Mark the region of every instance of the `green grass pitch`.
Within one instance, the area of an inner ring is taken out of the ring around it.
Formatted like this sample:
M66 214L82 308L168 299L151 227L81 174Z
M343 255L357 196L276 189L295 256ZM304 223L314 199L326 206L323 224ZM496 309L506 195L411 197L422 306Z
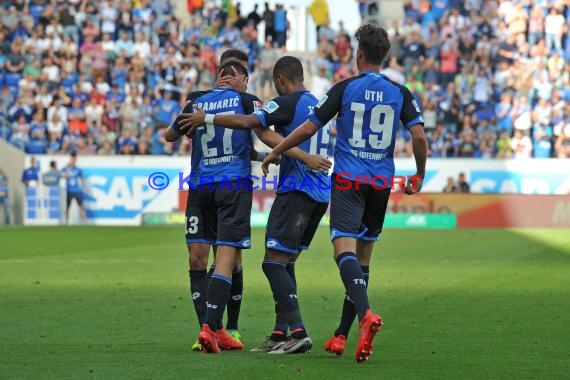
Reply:
M311 250L301 257L297 266L300 302L306 324L315 345L311 353L278 357L246 351L208 355L190 351L199 332L188 288L187 259L181 227L95 228L5 228L0 230L0 379L272 379L276 378L337 379L524 379L567 379L570 373L570 232L562 230L473 230L433 231L387 230L377 246L371 267L370 294L372 306L386 321L369 362L356 365L354 354L357 330L353 327L345 357L331 357L321 348L338 323L343 292L337 268L331 258L331 247L326 229L319 230ZM254 231L253 249L245 253L245 285L240 327L247 349L261 342L270 331L273 321L273 304L267 282L261 270L263 230Z

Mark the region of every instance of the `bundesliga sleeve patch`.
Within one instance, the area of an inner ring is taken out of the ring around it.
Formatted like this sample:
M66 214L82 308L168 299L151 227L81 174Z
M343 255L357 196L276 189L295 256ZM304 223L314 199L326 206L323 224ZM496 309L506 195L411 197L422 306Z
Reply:
M258 101L253 101L253 106L255 111L259 110L263 108L262 102Z
M325 103L328 98L328 96L327 95L323 95L315 107L315 108L319 108Z
M263 109L268 113L272 113L276 111L279 107L279 105L274 101L270 101Z

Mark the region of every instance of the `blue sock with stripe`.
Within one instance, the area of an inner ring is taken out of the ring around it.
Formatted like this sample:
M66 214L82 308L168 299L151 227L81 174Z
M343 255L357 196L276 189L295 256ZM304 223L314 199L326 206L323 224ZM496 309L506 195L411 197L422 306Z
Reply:
M276 320L274 328L274 333L272 334L272 340L280 340L278 339L273 339L276 338L278 333L279 337L283 336L282 332L286 336L288 329L288 322L284 319L283 314L279 309L276 299L275 301L275 308ZM295 270L295 262L289 262L286 266L286 270L289 275L294 283L295 289L297 288Z
M345 287L346 293L353 302L359 321L363 319L369 307L365 277L362 269L356 256L353 252L346 252L339 255L336 260L340 273L340 275Z
M286 322L289 328L296 331L297 335L301 335L306 334L299 307L295 285L291 277L287 272L285 264L277 261L267 259L262 262L262 268L269 282L274 298L277 304L277 309L281 314L282 321Z
M190 290L198 322L200 326L205 322L206 308L206 301L207 296L206 292L208 281L207 270L189 270L190 286Z
M206 306L207 306L206 318L206 322L212 330L217 331L222 328L222 319L225 308L230 297L230 291L232 283L232 279L218 273L213 273L210 279L208 287Z
M356 313L353 302L347 294L345 294L342 311L340 323L337 329L334 334L336 336L341 336L347 337L351 327L356 317ZM368 287L369 279L369 266L361 266L366 283L366 287Z
M239 270L232 272L232 284L230 292L230 298L227 305L227 317L226 330L238 330L238 321L241 307L243 288L243 266Z

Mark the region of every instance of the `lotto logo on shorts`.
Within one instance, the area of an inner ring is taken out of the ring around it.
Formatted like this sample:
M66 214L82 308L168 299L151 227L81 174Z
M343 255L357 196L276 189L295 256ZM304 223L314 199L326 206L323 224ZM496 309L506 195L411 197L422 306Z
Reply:
M269 248L274 248L278 246L279 244L276 240L272 239L268 239L270 240L267 240L266 247Z

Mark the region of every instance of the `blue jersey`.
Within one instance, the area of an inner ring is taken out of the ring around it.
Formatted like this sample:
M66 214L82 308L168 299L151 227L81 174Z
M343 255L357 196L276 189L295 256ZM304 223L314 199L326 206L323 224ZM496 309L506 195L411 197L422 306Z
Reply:
M251 155L252 141L250 131L229 129L212 125L198 127L192 141L192 171L190 179L190 183L194 185L222 182L244 178L251 175ZM228 88L217 88L210 91L191 93L183 112L188 113L193 112L193 105L197 105L209 114L250 114L261 105L259 99L252 95L238 92ZM180 134L180 127L177 119L171 127Z
M401 122L404 128L408 129L415 125L423 125L423 120L420 109L411 93L407 88L392 81L382 74L368 71L357 76L338 83L319 101L310 120L321 127L328 123L338 113L336 124L337 136L334 158L334 174L350 173L352 179L357 175L363 175L372 178L376 176L384 176L390 179L394 174L394 164L393 157L396 134Z
M8 195L8 179L6 175L1 173L0 174L0 198L9 196Z
M273 124L276 131L285 137L290 134L313 114L314 108L318 101L309 91L300 91L292 94L275 98L264 107L254 113L261 123L263 128L268 128ZM330 196L329 178L327 173L313 170L307 167L301 162L284 155L280 161L279 180L277 194L295 190L302 191L317 202L329 202ZM319 155L326 157L329 139L329 132L327 128L322 128L310 139L297 146L310 154Z
M66 179L66 188L68 193L84 193L80 183L80 179L82 179L82 172L80 168L74 167L67 167L63 170L63 174Z
M37 181L38 179L38 169L35 167L32 167L25 169L22 174L22 182Z

